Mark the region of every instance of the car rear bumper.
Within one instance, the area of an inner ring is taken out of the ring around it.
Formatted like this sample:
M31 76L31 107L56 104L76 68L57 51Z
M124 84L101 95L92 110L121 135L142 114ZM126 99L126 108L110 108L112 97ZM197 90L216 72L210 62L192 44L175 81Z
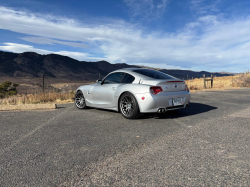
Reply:
M170 110L174 110L178 109L185 108L188 106L189 106L190 99L191 97L189 92L185 91L180 91L176 92L163 92L156 95L150 94L152 93L136 94L136 97L140 108L140 112L143 113L154 113L158 112L159 109L165 109L165 111ZM183 98L183 102L181 105L175 106L173 104L173 98Z

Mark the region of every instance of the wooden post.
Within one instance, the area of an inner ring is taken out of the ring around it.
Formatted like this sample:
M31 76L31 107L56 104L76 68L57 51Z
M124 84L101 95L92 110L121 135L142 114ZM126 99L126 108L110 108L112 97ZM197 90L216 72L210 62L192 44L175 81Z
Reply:
M206 87L206 83L205 74L203 74L204 82L204 90Z
M233 75L232 78L232 86L234 87L233 79Z
M213 75L211 73L211 88L213 88Z
M191 82L190 80L190 84L189 88L193 85L191 85L193 82L193 76Z

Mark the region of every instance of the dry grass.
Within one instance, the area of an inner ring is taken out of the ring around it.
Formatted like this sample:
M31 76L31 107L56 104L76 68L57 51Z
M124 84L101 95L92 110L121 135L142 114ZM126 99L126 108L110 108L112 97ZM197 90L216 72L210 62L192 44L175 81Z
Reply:
M238 78L237 78L235 83L237 86L244 87L250 87L250 73L246 73L244 74L240 74Z
M51 103L58 102L56 103L68 102L72 102L74 99L74 92L72 91L68 93L46 92L44 93L40 93L30 94L19 96L13 96L8 98L2 99L0 99L0 105L13 105L30 104L47 103Z
M213 90L226 89L230 89L242 87L250 87L250 73L242 73L242 74L231 76L218 77L214 77L213 86ZM195 78L197 79L187 80L186 81L187 86L188 84L189 89L193 91L198 90L204 90L204 79L202 78ZM211 83L212 82L208 81L206 83L206 89L211 89Z
M239 79L240 75L236 75L234 76L216 77L214 77L213 84L213 88L221 88L223 89L228 88L239 87L241 86L236 83L238 82L237 80ZM204 79L202 78L195 78L197 79L187 80L186 79L186 84L187 84L190 90L203 90L204 88ZM209 89L211 88L211 83L212 82L208 81L206 83L206 88Z

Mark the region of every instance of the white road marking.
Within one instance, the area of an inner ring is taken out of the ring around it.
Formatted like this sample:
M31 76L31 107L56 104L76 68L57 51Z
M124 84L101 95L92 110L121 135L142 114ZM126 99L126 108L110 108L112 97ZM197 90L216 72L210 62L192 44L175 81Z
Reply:
M7 151L9 151L12 147L16 145L25 139L33 134L40 129L45 126L52 121L56 119L73 107L72 105L71 107L70 107L61 113L56 116L53 117L46 122L37 127L33 130L23 136L17 140L9 146L4 149L0 151L0 155L1 155Z
M249 116L250 112L250 107L248 108L232 114L231 113L230 117L235 117L246 118L250 118L250 114Z

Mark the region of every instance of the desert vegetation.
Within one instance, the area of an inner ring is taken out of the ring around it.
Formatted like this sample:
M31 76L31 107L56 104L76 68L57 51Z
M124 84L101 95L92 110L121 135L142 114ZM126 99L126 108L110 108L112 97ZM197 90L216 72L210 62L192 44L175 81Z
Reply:
M29 83L23 83L19 85L19 84L6 83L0 84L4 86L5 93L4 97L1 97L0 101L0 105L12 105L33 104L55 103L62 103L73 102L74 98L75 90L81 85L94 83L92 82L70 83L55 83L49 84L47 80L44 85L44 89L43 91L43 86L38 80L37 82ZM8 86L9 89L5 88ZM15 90L12 88L16 88ZM8 92L11 91L10 93Z
M250 75L249 71L244 74L240 74L236 80L236 82L235 82L237 86L244 87L250 87Z
M5 98L0 100L0 105L11 105L30 104L47 103L51 103L58 102L56 103L67 102L72 102L74 99L74 91L70 91L72 92L63 93L57 92L43 92L30 94L24 95L19 95L8 97Z
M74 98L74 90L80 85L71 84L73 85L65 84L61 84L64 86L60 87L55 87L51 85L46 85L44 90L42 89L42 85L38 83L30 84L17 84L13 84L9 81L5 81L4 83L0 84L0 105L15 105L28 104L49 103L53 103L72 102Z
M250 75L249 70L248 72L239 74L239 75L230 76L218 77L214 77L213 82L213 88L216 89L225 89L241 87L250 87ZM203 90L204 88L204 79L202 78L198 78L194 79L186 80L186 84L187 84L190 90ZM209 81L206 82L206 87L207 89L211 89L211 82Z
M17 90L16 89L19 85L20 84L13 83L9 81L5 81L4 83L0 84L0 97L1 99L4 98L15 95L17 94Z

